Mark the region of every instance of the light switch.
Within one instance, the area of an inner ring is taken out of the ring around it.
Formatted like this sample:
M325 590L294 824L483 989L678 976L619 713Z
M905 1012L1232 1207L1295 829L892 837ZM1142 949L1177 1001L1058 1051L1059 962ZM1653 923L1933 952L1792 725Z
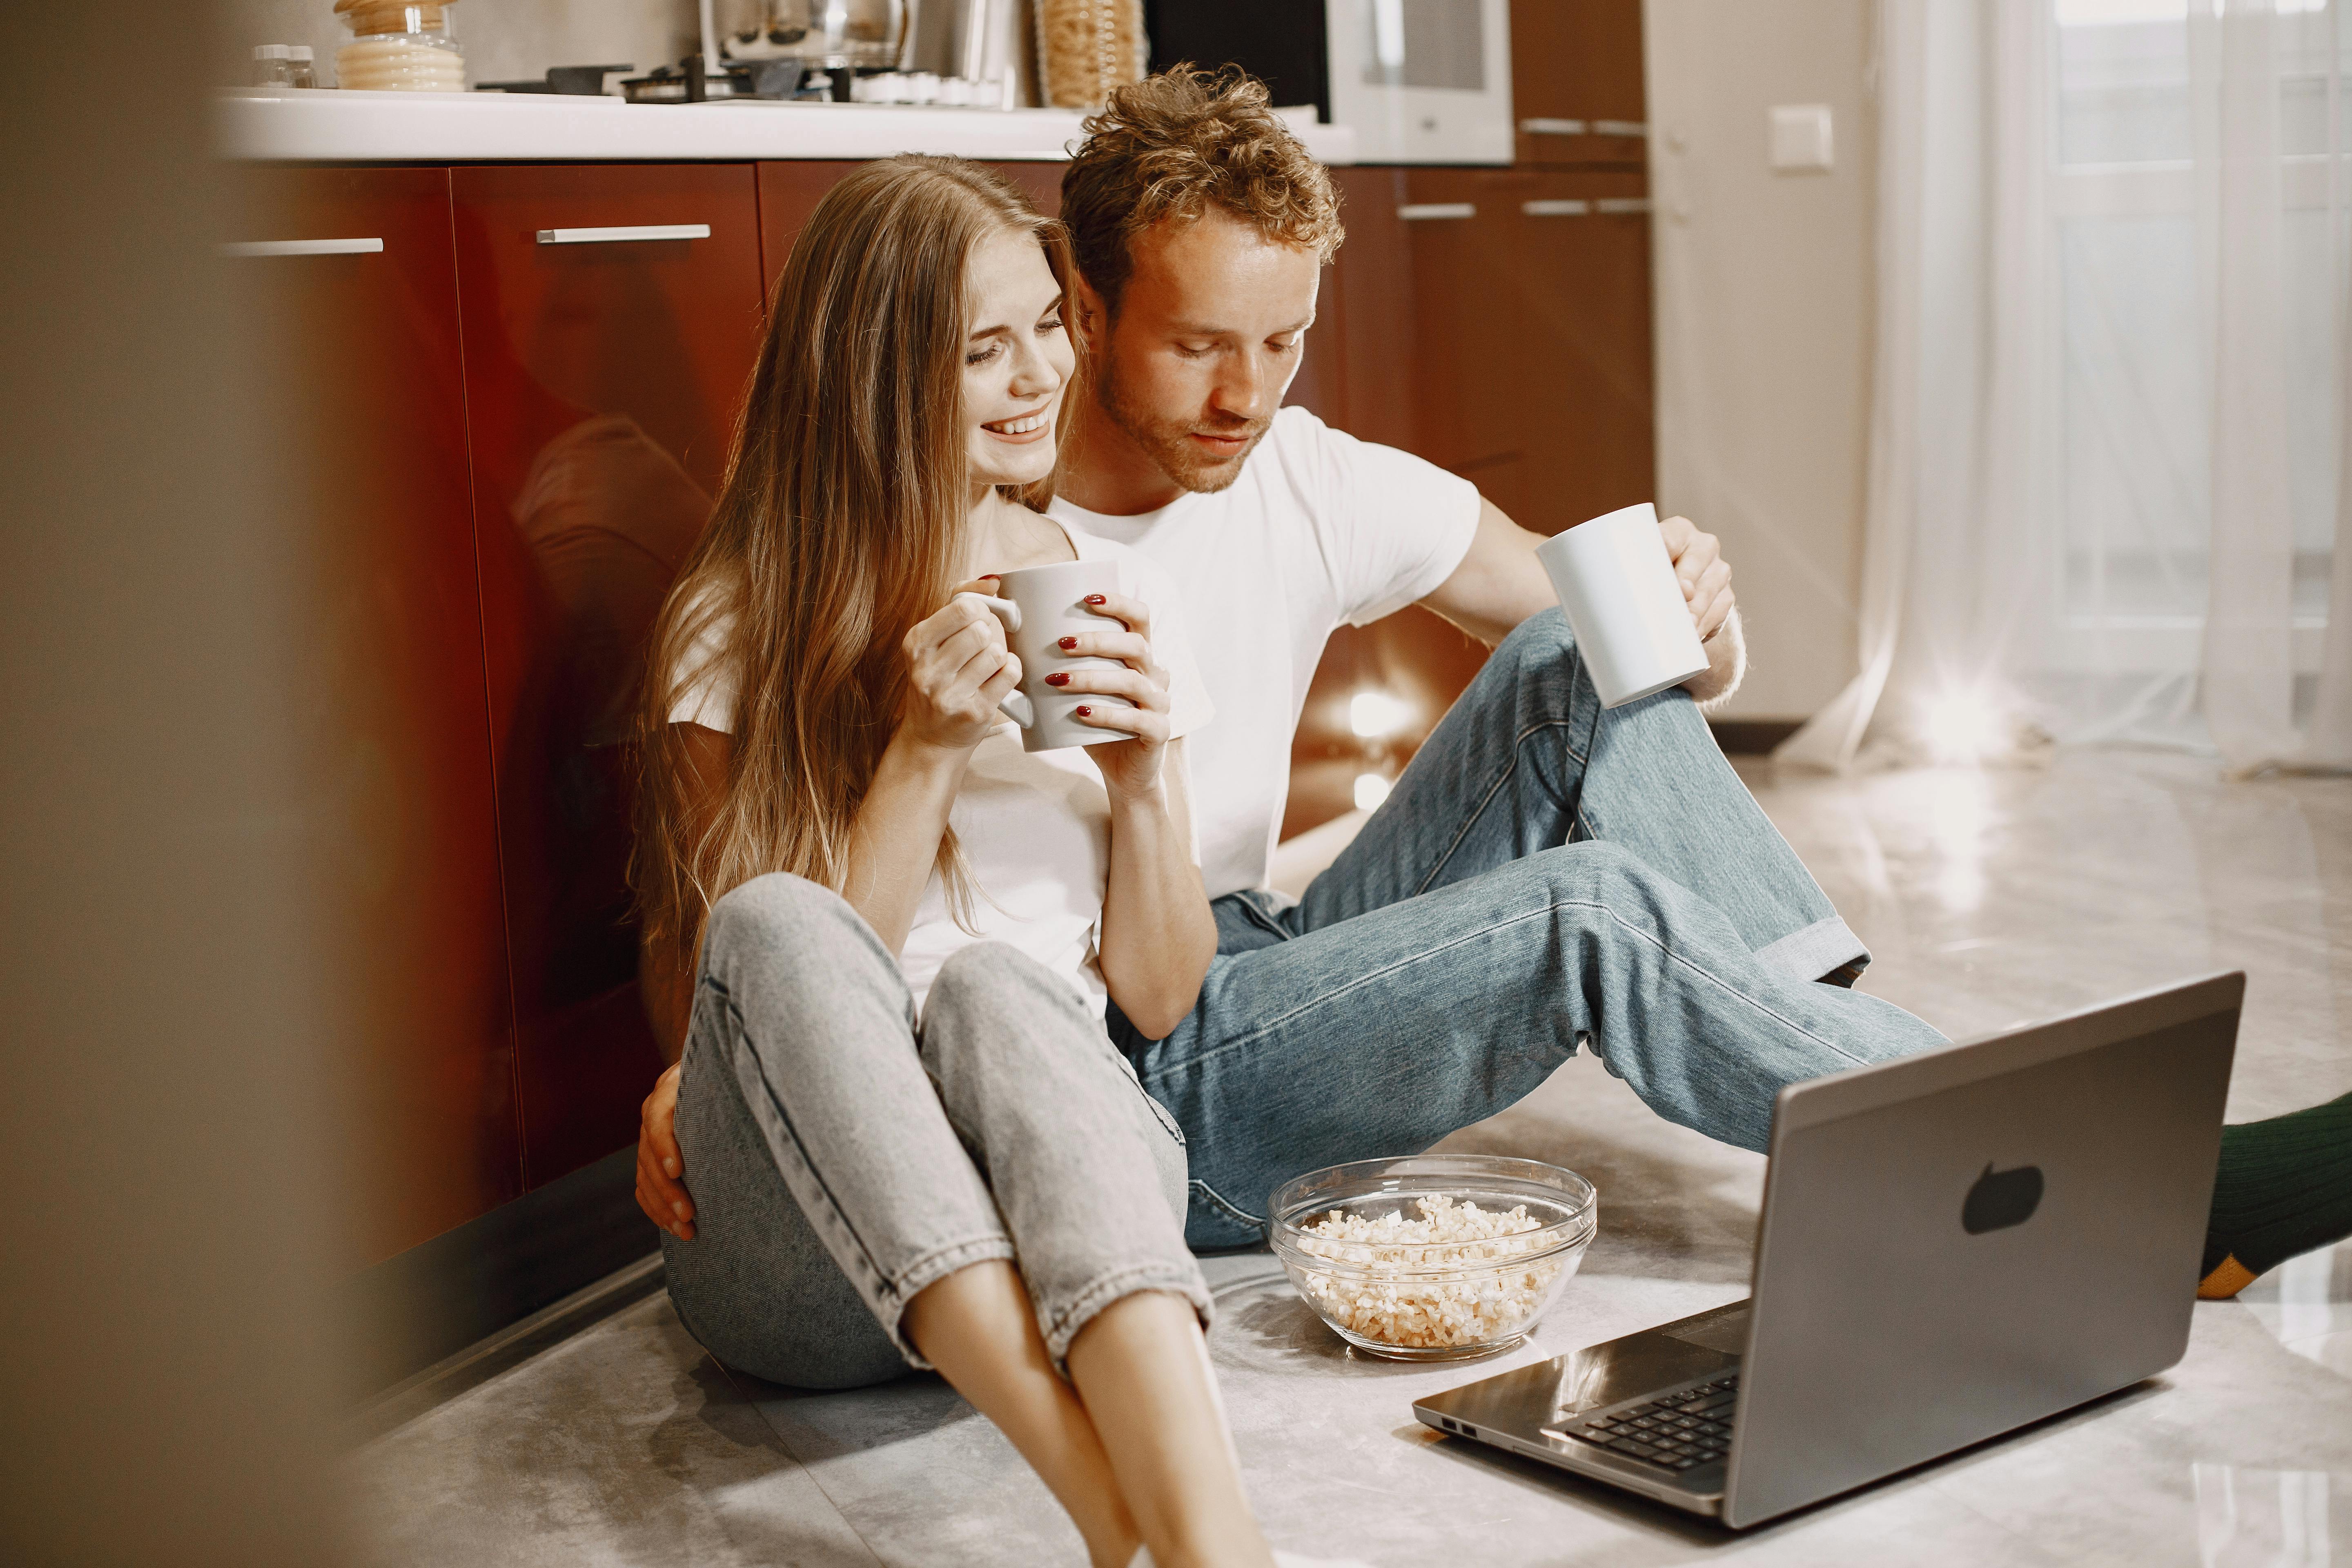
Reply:
M1830 106L1822 104L1778 105L1769 109L1770 145L1770 167L1780 172L1826 172L1833 167L1832 112Z

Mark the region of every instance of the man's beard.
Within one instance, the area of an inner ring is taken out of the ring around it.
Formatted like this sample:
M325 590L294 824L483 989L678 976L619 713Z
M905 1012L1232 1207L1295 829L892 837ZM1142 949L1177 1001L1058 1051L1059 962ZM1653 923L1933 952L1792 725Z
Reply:
M1223 437L1246 437L1246 443L1235 456L1217 459L1202 452L1189 437L1200 426L1194 421L1161 421L1130 406L1123 397L1118 379L1106 363L1097 397L1103 411L1153 462L1170 480L1190 493L1213 493L1229 488L1239 477L1249 456L1270 426L1270 420L1243 421L1218 425L1203 433Z

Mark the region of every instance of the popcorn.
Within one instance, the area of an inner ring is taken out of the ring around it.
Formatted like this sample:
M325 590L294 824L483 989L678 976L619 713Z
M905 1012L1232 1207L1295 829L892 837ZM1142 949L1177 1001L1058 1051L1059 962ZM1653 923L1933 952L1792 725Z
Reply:
M1302 1228L1298 1250L1374 1273L1396 1271L1394 1282L1367 1280L1360 1272L1343 1274L1302 1264L1297 1270L1318 1309L1333 1322L1370 1341L1405 1349L1435 1349L1485 1343L1517 1332L1539 1310L1566 1265L1558 1261L1513 1266L1512 1258L1550 1249L1556 1238L1539 1235L1543 1226L1520 1205L1501 1213L1433 1194L1415 1200L1419 1220L1395 1211L1375 1217L1337 1210Z

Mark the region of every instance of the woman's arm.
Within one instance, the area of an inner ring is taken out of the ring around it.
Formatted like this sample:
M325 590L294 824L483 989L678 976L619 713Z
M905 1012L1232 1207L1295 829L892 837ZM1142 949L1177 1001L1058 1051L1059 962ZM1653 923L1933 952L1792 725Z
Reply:
M1108 993L1132 1025L1151 1038L1164 1037L1192 1011L1216 946L1216 928L1191 849L1190 803L1181 759L1168 766L1170 711L1166 673L1150 658L1150 609L1140 601L1114 594L1088 603L1096 613L1126 624L1121 630L1080 634L1071 653L1119 659L1126 668L1073 669L1053 682L1070 691L1124 696L1134 708L1101 703L1076 710L1081 722L1129 737L1087 749L1104 776L1110 806L1110 858L1098 945L1099 961Z
M1216 928L1191 849L1190 807L1180 751L1163 771L1157 788L1146 794L1111 795L1110 858L1098 955L1107 985L1127 1018L1149 1038L1164 1038L1192 1011L1217 943ZM1182 746L1180 740L1169 743L1171 752Z
M969 595L985 594L993 584L983 580L961 585L948 605L910 630L903 644L910 672L907 709L884 753L852 824L843 897L866 920L894 956L901 952L934 866L953 803L973 749L1003 718L996 706L1020 681L1020 661L1006 647L1000 621Z
M665 1060L678 1061L691 1013L695 956L676 944L640 942L640 995ZM719 806L731 766L733 736L697 724L672 725L683 770L681 801L685 820L698 830Z

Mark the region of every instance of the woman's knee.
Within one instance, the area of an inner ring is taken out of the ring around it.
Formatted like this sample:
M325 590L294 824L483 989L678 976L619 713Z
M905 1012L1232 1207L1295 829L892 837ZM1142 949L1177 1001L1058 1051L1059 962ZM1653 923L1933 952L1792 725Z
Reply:
M874 942L870 929L845 900L830 889L800 876L781 872L754 877L724 894L712 908L704 937L705 965L746 953L787 949L799 952L837 942L859 947Z

